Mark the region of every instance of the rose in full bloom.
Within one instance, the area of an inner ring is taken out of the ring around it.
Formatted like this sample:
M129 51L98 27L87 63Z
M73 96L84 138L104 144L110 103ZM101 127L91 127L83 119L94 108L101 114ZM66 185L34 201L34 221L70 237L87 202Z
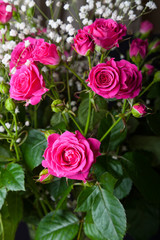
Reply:
M144 104L140 103L137 103L133 105L132 110L132 115L135 117L139 118L145 116L147 112L147 108Z
M146 20L146 21L141 22L140 29L140 33L145 34L151 32L153 29L153 25L150 21Z
M148 42L149 41L140 39L136 38L138 39L134 39L131 44L130 47L129 53L131 58L133 57L137 57L139 53L139 55L143 58L146 56L148 48Z
M33 54L33 57L34 61L38 61L43 64L46 65L58 65L60 61L60 57L55 44L50 44L44 41L44 39L37 39L36 44L36 45L32 54Z
M87 32L81 29L77 31L79 32L78 33L73 40L74 40L74 44L73 47L78 54L85 56L91 51L92 52L94 51L94 47L95 47L94 41L91 35L92 34L87 33Z
M99 151L100 147L100 143L97 139L91 138L86 139L79 131L76 131L75 134L67 131L60 135L55 133L50 135L47 140L48 142L48 146L45 151L43 156L46 159L42 161L42 166L48 169L48 173L60 178L65 177L71 179L81 180L86 181L88 177L89 172L92 165L96 161L96 157L100 155Z
M88 85L94 92L101 96L105 98L115 98L119 99L132 98L136 97L139 93L141 89L142 83L142 75L135 64L131 64L131 63L125 60L117 61L117 62L112 59L111 60L104 63L99 64L91 69L89 76L87 81L89 82Z
M36 65L32 64L29 66L23 65L20 69L16 69L18 70L11 76L10 85L10 97L16 100L19 100L26 101L26 105L30 104L33 105L37 104L40 101L43 94L49 90L46 87L45 89L45 84L42 75L40 75L39 71Z
M84 27L84 30L91 34L95 42L95 44L107 50L112 48L116 46L117 47L119 46L118 42L122 39L122 37L126 35L127 30L126 26L119 23L111 19L105 19L101 18L95 20L94 23L88 26Z
M14 66L17 70L18 69L25 64L27 60L31 60L29 61L33 62L33 51L36 45L37 41L38 40L30 37L29 37L25 39L24 38L23 42L18 43L14 49L13 50L11 54L10 69L11 70ZM27 46L26 44L27 42Z
M0 23L4 24L5 23L9 21L12 17L13 6L11 4L7 3L3 2L5 1L0 1Z

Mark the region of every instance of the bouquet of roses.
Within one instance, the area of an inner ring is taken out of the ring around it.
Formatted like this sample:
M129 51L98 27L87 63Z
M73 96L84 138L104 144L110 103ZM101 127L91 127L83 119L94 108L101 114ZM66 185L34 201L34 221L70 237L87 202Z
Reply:
M159 225L159 208L160 198L158 169L160 160L159 155L160 130L159 126L160 116L159 99L160 87L159 55L160 49L160 40L151 36L153 24L148 21L142 22L139 31L135 35L127 35L127 27L140 16L157 8L153 1L148 1L144 7L140 0L130 1L114 1L106 0L102 1L86 0L86 5L80 7L77 15L76 0L70 5L61 1L44 1L50 11L47 16L34 0L16 1L2 0L0 4L0 57L1 61L0 76L0 207L0 235L2 240L13 240L20 220L26 222L32 239L41 240L53 239L58 240L86 239L101 240L121 240L127 233L135 239L148 239L157 232ZM64 20L59 19L60 12L68 14ZM46 19L46 26L42 27L42 19ZM150 225L150 221L155 222L154 226Z

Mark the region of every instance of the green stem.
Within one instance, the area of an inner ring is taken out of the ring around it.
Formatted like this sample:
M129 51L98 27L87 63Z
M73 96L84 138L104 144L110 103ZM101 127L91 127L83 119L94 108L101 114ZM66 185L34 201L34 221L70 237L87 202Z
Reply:
M68 195L71 191L73 189L73 185L70 186L64 191L63 196L58 203L56 209L56 211L59 209L67 197Z
M156 82L152 81L139 95L138 97L141 97L154 83Z
M68 123L67 119L64 112L63 114L62 112L62 116L64 120L67 127L68 127Z
M84 136L86 136L88 131L90 121L91 115L92 106L91 102L92 92L89 92L89 102L88 115L86 124L84 132Z
M50 20L49 19L39 7L36 3L35 5L38 10L46 20Z
M43 204L43 200L39 200L43 210L45 214L46 216L48 212L44 203Z
M117 120L117 121L114 122L114 123L107 131L102 137L100 140L101 143L111 131L120 121L122 118L123 117L119 117Z
M89 54L88 58L89 70L90 71L92 67L91 62L91 58Z
M100 63L103 63L104 58L104 54L103 53L101 54Z
M81 133L83 135L84 135L83 131L79 125L71 114L69 112L69 115L72 120L75 124Z
M50 8L51 19L54 19L54 15L52 5L49 6Z
M71 96L70 91L69 80L69 76L67 71L67 87L68 99L70 109L71 107Z
M17 121L16 114L14 112L13 115L12 113L15 125L16 139L18 136L17 125Z
M78 234L77 239L78 240L80 240L82 228L83 226L83 220L81 220Z
M122 109L122 114L126 113L125 112L127 101L125 98L124 101Z
M64 66L78 78L84 87L88 90L88 88L85 83L83 79L72 69L65 63L64 62Z
M1 232L2 240L4 240L4 231L2 219L2 215L0 213L0 228Z

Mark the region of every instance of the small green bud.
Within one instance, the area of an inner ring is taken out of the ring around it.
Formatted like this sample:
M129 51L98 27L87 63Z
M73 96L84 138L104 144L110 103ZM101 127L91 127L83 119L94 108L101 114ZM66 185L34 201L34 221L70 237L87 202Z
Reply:
M54 100L51 105L51 107L52 111L58 113L58 112L62 112L65 108L65 106L63 101L59 99L55 100Z
M15 112L15 108L16 108L15 104L11 98L8 98L5 102L5 107L9 112L14 113Z
M37 182L41 182L41 183L45 184L49 183L53 180L54 176L48 173L48 169L44 169L40 172L38 180L37 181Z
M49 135L53 134L54 133L56 132L53 130L45 130L47 131L42 131L40 132L44 133L46 139L48 139Z
M133 105L132 110L132 115L137 118L140 118L146 115L147 113L147 108L144 104L140 103L137 103Z
M0 85L0 93L4 94L8 94L9 92L9 85L5 83L2 82Z

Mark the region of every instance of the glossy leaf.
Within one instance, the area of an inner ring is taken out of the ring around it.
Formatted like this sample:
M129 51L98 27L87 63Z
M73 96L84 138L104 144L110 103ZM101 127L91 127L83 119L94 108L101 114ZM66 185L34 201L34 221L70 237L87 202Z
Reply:
M122 199L127 196L130 192L132 187L132 182L130 178L124 178L121 182L114 190L114 194L118 199Z
M4 203L4 201L6 197L7 193L6 188L0 188L0 209L1 209Z
M46 150L47 145L47 141L45 138L43 133L42 133L38 130L32 129L31 131L30 129L28 136L26 140L21 147L23 155L24 160L27 165L28 166L30 170L32 170L36 167L41 164L43 157L42 158L45 148Z
M78 218L70 212L57 211L56 213L54 212L52 212L45 216L41 221L38 227L36 234L35 240L60 240L73 240L75 237L77 235L79 226L78 227L79 222Z
M96 197L92 206L92 215L94 223L99 231L100 231L104 238L112 240L122 240L125 234L126 230L126 219L125 212L123 207L117 198L112 194L109 191L102 189L99 186L99 193Z
M113 193L114 187L117 181L118 180L114 178L110 173L107 172L103 174L100 179L100 183L102 186L104 188L108 191L112 193Z
M77 206L75 210L75 211L79 212L77 211L81 211L83 212L88 211L91 207L93 203L95 196L96 198L97 193L97 189L94 185L93 187L87 187L82 191L78 197L77 202Z
M0 187L4 187L8 189L9 190L14 191L18 191L22 190L23 191L25 190L24 183L24 172L22 168L19 164L15 163L9 163L6 168L0 168Z

